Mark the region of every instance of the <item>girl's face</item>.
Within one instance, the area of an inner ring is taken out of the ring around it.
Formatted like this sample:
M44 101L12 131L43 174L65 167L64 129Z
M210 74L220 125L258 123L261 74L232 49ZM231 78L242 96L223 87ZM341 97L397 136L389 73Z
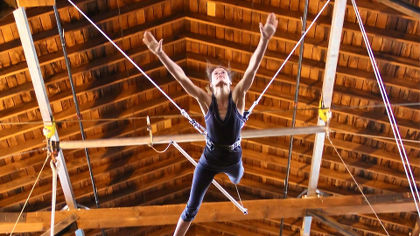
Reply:
M224 68L218 67L212 71L212 76L211 85L214 87L222 85L226 85L230 86L231 84L229 76L227 72Z

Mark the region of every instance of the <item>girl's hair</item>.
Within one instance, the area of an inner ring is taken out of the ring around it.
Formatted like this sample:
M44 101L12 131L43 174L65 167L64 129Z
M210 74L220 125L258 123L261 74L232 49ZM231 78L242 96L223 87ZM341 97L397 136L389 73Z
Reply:
M229 63L227 67L220 65L213 65L209 62L207 62L206 69L207 76L211 84L212 78L212 73L216 68L220 68L224 69L227 73L230 81L232 82L232 79L233 73L230 68L230 64Z

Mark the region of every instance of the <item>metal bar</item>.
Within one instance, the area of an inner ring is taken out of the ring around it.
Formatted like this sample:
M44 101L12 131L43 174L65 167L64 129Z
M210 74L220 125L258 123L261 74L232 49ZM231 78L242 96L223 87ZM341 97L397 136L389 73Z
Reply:
M49 124L53 121L51 109L39 65L38 57L37 56L28 22L24 8L18 8L13 12L25 55L34 88L40 111L43 121ZM57 165L59 178L64 194L66 202L69 208L72 209L76 208L76 203L67 169L64 157L62 151L60 150L57 157ZM59 141L58 133L57 130L50 140Z
M132 137L122 138L102 139L93 140L77 141L60 141L60 148L63 149L91 148L104 147L132 146L137 145L145 145L150 144L150 136L145 136L141 137ZM308 126L310 127L286 128L281 128L258 130L245 130L241 132L241 136L244 140L244 138L251 138L274 137L290 135L314 134L320 132L325 133L325 126ZM166 144L174 141L179 143L184 142L198 142L205 141L205 137L200 134L183 134L179 135L153 136L153 144Z
M325 108L331 108L332 97L337 65L342 32L347 0L335 0L334 5L328 48L323 81L322 96L323 104ZM308 188L308 196L315 196L318 183L325 138L325 133L316 133L315 138L309 179ZM310 223L308 222L309 218L304 219L302 232L308 232L311 230L305 228L310 227ZM325 122L318 118L318 125L325 125Z
M71 70L71 67L66 48L66 44L64 36L64 30L62 27L60 17L57 8L56 4L54 4L53 7L55 18L57 23L57 27L62 47L63 53L64 58L67 70L72 93L75 105L76 113L78 121L81 134L82 140L86 139L83 125L81 121L81 116L78 102L73 81ZM92 186L95 202L96 207L99 208L99 200L96 186L92 170L88 149L84 147L85 157L86 155L87 164ZM105 234L102 228L102 235L106 235Z
M294 106L292 120L292 128L295 128L297 109L299 90L302 63L304 47L304 38L303 38L300 45L299 56L298 67L295 92L294 101ZM284 194L283 198L287 198L288 191L288 187L290 171L291 161L293 146L294 137L292 134L290 137L289 149L288 158L288 162L286 172L286 176L284 184ZM303 15L302 28L301 32L302 36L305 33L306 29L307 14L308 8L308 0L305 1L305 6ZM279 235L282 236L283 231L284 219L285 218L281 218L280 231Z
M351 229L349 226L346 226L339 223L334 219L319 212L315 210L309 210L311 211L307 211L308 215L309 215L315 218L322 223L331 227L338 231L341 234L345 236L357 236L358 234L352 230Z

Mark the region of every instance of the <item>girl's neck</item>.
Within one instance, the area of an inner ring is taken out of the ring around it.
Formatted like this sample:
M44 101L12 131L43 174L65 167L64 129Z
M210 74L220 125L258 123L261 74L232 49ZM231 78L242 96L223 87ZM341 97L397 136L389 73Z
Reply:
M223 86L219 87L215 87L213 90L214 95L218 101L222 101L229 96L230 90L231 89L227 86ZM227 102L227 99L226 100Z

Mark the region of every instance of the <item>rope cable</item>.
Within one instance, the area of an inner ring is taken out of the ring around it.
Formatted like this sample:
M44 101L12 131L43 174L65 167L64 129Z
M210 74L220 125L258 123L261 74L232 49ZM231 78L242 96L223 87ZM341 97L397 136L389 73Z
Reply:
M248 111L248 115L250 115L255 106L258 105L258 104L262 97L273 82L277 76L283 68L296 49L309 31L312 27L321 14L328 5L330 1L331 0L327 0L327 1L321 9L319 13L316 15L314 19L309 26L308 29L304 32L299 40L293 48L280 67L274 75L268 84L257 99L252 105Z
M44 162L40 171L39 172L37 177L27 198L28 199L26 199L21 211L20 212L13 227L9 236L12 236L15 229L22 215L25 208L26 207L32 193L37 183L38 182L42 172L47 162L51 155L48 151Z
M385 107L387 114L394 136L404 169L406 175L408 180L411 193L413 197L419 219L420 217L420 212L418 203L420 200L420 196L417 187L415 179L410 166L411 166L402 141L399 131L397 123L393 114L392 110L382 78L371 47L365 30L363 24L359 11L356 4L354 0L351 0L355 13L364 41L372 66L379 88Z
M358 183L349 169L347 165L344 161L337 149L331 140L328 134L326 136L330 143L333 148L337 154L339 158L343 164L345 168L350 175L352 179L356 185L358 189L361 193L364 199L367 203L375 216L386 233L389 236L389 234L380 218L379 217L373 207L370 203L368 199L364 193L361 187Z
M164 91L135 63L117 44L104 32L75 4L70 0L66 0L72 5L76 8L83 17L87 20L115 47L133 66L151 82L169 101L176 107L185 118L187 118L193 127L202 134L204 135L206 134L206 130L198 123L190 117L188 113L177 104L172 98L167 95L165 91Z
M52 170L52 196L51 211L51 215L50 232L50 236L54 236L55 230L54 231L55 221L55 217L56 199L57 179L57 169L53 160L50 161L50 166Z

